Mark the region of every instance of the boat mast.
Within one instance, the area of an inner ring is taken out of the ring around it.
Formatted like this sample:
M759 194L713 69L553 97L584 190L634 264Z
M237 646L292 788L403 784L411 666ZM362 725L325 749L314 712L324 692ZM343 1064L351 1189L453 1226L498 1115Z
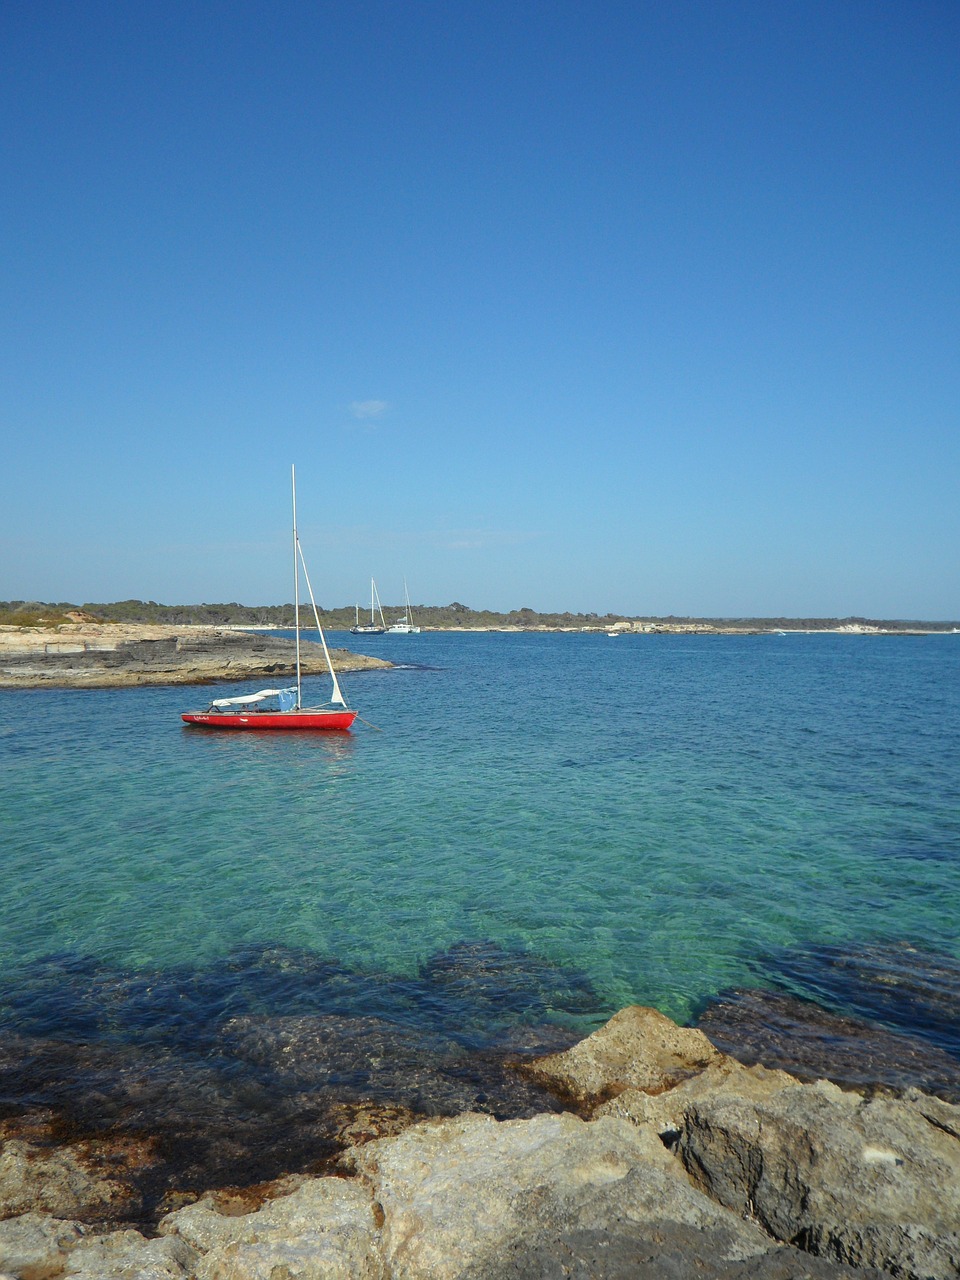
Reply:
M319 616L313 591L302 550L298 541L297 545L300 559L315 619L316 626L325 656L333 687L330 702L346 707L346 702L339 685Z
M292 466L293 516L293 533L295 572L295 605L297 625L296 638L297 684L297 710L301 710L301 671L299 609L299 573L301 565L308 591L317 629L326 660L333 687L331 702L346 707L346 703L339 685L320 620L306 564L299 541L297 529L296 512L295 469Z
M301 709L301 664L300 641L299 606L299 544L297 527L295 474L295 465L291 465L292 488L293 536L294 576L294 588L296 639L297 711Z
M379 595L376 589L374 580L372 578L372 600L375 599L378 612L380 616L380 623L382 628L386 630L386 624ZM371 621L375 626L373 607L372 602L371 613Z

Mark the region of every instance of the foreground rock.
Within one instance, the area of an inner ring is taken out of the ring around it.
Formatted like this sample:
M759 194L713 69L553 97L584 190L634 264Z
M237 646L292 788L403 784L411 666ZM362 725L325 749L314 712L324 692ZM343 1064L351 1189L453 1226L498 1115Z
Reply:
M287 637L211 627L79 623L47 628L0 627L0 687L61 687L88 688L167 684L187 684L266 677L280 679L295 674L295 642ZM390 662L337 649L330 652L336 671L390 668ZM301 669L304 674L327 674L326 658L319 643L301 641Z
M802 1083L785 1072L745 1066L714 1049L700 1033L678 1028L653 1010L627 1009L580 1045L539 1059L529 1069L539 1080L553 1079L565 1097L580 1097L588 1119L565 1113L502 1121L478 1113L425 1121L350 1149L341 1160L341 1177L292 1177L242 1196L211 1193L167 1215L151 1241L129 1229L97 1234L81 1224L29 1210L0 1223L0 1272L27 1280L49 1276L195 1277L199 1280L492 1280L568 1276L626 1279L786 1280L895 1276L910 1280L955 1280L960 1274L960 1108L912 1090L900 1098L870 1097L823 1082Z

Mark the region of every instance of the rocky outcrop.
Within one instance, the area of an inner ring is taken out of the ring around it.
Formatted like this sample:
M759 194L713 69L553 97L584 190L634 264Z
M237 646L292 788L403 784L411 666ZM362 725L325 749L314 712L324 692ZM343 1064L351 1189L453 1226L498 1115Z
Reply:
M51 1276L194 1277L198 1280L493 1280L571 1276L600 1279L788 1280L894 1276L907 1280L958 1280L960 1265L960 1108L913 1090L898 1098L843 1091L828 1082L802 1083L785 1072L743 1065L651 1010L631 1008L567 1052L543 1057L530 1068L539 1080L554 1080L564 1096L583 1098L584 1117L563 1112L502 1121L476 1113L424 1121L348 1149L337 1176L288 1178L244 1196L211 1193L164 1216L156 1240L128 1229L102 1232L31 1210L0 1223L0 1273L30 1280Z
M651 1128L612 1118L589 1123L567 1114L499 1123L476 1114L417 1126L393 1140L373 1142L354 1153L351 1164L384 1216L379 1239L392 1275L448 1280L466 1274L494 1277L509 1274L510 1255L572 1232L588 1231L614 1238L623 1222L653 1230L666 1223L711 1232L717 1256L731 1262L767 1252L771 1243L763 1233L698 1192Z
M57 687L94 688L132 685L189 684L264 677L283 679L295 673L295 642L287 637L215 627L80 623L48 628L0 627L0 687ZM390 667L392 663L340 649L330 651L337 672ZM322 645L301 641L301 669L304 675L328 673Z
M532 1077L561 1091L579 1104L590 1106L629 1088L639 1089L649 1094L658 1094L724 1057L701 1031L678 1026L657 1010L639 1006L629 1006L615 1015L600 1029L563 1053L542 1057L524 1068Z
M789 1085L760 1100L729 1091L729 1086L704 1096L685 1107L677 1154L696 1185L717 1202L759 1223L772 1237L797 1243L810 1252L857 1266L870 1266L913 1277L953 1276L960 1272L960 1144L913 1105L886 1098L866 1099L825 1082Z
M806 1251L857 1267L872 1267L911 1277L954 1277L960 1274L960 1108L913 1090L900 1099L847 1092L823 1080L806 1085L785 1072L745 1066L715 1050L701 1033L675 1027L655 1011L633 1007L622 1012L582 1043L532 1065L539 1079L553 1077L565 1093L584 1099L596 1117L620 1116L655 1129L677 1157L692 1180L710 1199L757 1223L774 1239L802 1246ZM670 1076L679 1081L673 1089L661 1087Z

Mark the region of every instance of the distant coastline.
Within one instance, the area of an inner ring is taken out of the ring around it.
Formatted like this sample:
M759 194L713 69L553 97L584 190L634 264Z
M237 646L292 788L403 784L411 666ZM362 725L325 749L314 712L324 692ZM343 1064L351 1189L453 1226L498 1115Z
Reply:
M854 616L831 618L661 616L583 613L550 613L524 608L501 613L474 609L455 601L448 605L412 605L415 622L425 631L498 632L594 632L619 634L692 634L721 635L819 633L862 635L912 634L919 635L960 632L960 620L879 619ZM72 624L122 624L184 627L199 626L267 631L291 629L294 625L293 605L249 606L234 602L217 604L167 605L151 601L129 600L104 604L25 601L0 601L0 627L22 626L50 629ZM355 605L318 609L322 627L334 631L348 630L355 622ZM301 624L308 629L314 626L312 611L301 609ZM404 605L383 605L388 618L403 611Z

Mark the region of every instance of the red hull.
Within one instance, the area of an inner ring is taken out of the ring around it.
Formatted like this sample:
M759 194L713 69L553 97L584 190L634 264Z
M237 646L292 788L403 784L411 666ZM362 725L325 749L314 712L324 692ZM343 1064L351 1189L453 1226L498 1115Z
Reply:
M210 713L206 712L182 713L182 720L187 724L216 729L241 730L312 730L349 730L358 713L351 710L303 710L283 713L265 712L246 712Z

